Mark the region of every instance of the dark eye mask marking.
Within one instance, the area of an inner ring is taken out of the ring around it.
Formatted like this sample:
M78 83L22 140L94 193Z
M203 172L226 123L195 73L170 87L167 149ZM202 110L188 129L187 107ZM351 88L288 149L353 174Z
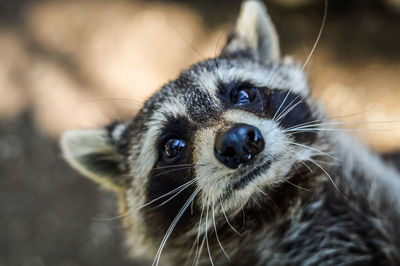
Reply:
M309 123L315 119L311 111L309 106L306 101L303 97L297 94L293 93L289 93L285 91L275 90L270 91L270 107L274 112L274 116L275 120L278 120L279 125L286 129L290 128L294 128L305 123ZM294 133L293 136L297 142L310 143L314 141L316 136L315 132L307 132L303 131Z
M158 160L155 164L148 177L148 181L146 191L146 202L154 202L142 209L143 213L146 218L152 221L151 225L158 224L160 228L150 228L150 232L166 233L167 227L163 227L170 224L189 197L193 193L195 186L193 185L183 186L194 179L194 173L192 155L191 132L196 131L185 117L168 118L168 123L165 124L163 132L157 142L157 148L159 152ZM179 223L174 231L179 232L181 228L185 228L194 218L189 211L186 211ZM186 187L179 193L167 194L180 186Z

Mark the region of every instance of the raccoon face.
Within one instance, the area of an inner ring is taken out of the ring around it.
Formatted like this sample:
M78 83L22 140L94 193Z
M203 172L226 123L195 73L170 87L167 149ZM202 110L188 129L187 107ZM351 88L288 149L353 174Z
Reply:
M275 30L262 4L257 1L245 1L235 27L219 57L198 63L182 73L177 79L166 85L145 103L141 111L130 121L114 124L104 129L66 132L62 139L63 152L68 162L83 173L98 182L120 192L126 203L126 215L132 227L133 238L141 239L157 248L162 238L169 237L172 246L184 242L182 238L201 232L196 229L202 224L203 232L214 226L223 226L227 216L234 220L236 215L244 208L250 208L256 198L262 203L271 191L279 191L281 185L290 180L296 167L316 154L315 149L309 148L319 142L318 134L303 128L319 118L310 95L306 79L300 66L289 59L280 60L280 54ZM213 223L208 220L212 211ZM171 236L171 225L176 233Z

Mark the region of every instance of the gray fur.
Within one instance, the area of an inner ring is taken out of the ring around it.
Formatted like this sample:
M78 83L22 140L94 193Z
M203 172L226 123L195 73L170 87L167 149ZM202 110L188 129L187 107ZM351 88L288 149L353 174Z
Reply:
M182 73L177 79L167 84L150 98L139 113L132 120L110 126L106 130L92 131L93 137L103 139L99 145L85 145L88 134L80 131L63 136L62 147L67 160L82 173L103 184L112 184L121 195L121 215L127 228L127 242L134 255L154 259L154 264L170 265L197 262L201 265L331 265L400 265L400 173L376 154L335 128L315 101L311 98L307 80L300 66L291 60L278 61L279 53L274 43L275 31L261 3L257 1L246 1L243 6L262 7L256 19L242 18L237 21L246 21L245 26L236 24L235 29L246 26L257 35L257 40L264 45L257 45L245 35L239 38L250 46L234 45L231 38L220 57L200 62ZM265 148L257 157L252 165L231 170L215 159L213 148L216 133L238 123L246 123L259 128L266 142ZM252 106L240 107L231 106L229 91L248 83L257 89L258 94ZM163 159L164 138L184 138L186 142L184 153L176 163ZM98 175L104 172L104 165L95 165L102 160L93 160L90 165L83 156L99 154L99 150L110 152L109 159L118 166L116 176ZM235 184L262 164L266 166L248 182L237 190ZM282 109L288 96L292 103ZM254 13L242 11L242 16ZM107 131L109 141L103 140Z

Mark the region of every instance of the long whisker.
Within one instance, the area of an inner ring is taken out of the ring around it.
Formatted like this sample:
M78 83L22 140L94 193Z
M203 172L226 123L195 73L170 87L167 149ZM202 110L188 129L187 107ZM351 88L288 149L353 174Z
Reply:
M130 210L122 214L109 218L94 218L95 220L104 221L111 221L122 218L132 213L136 212L145 207L159 200L172 194L177 193L169 199L167 201L171 200L173 198L179 194L188 187L193 184L197 181L197 178L194 178L186 183L162 195L133 210ZM158 207L166 203L167 202L164 202L158 206L156 207Z
M331 182L337 191L347 200L348 200L346 196L343 194L335 183L334 181L327 171L319 164L314 160L310 158L305 159L305 160L310 162L317 166L317 167L321 169ZM298 145L302 147L314 150L317 152L324 154L330 157L331 157L330 155L319 150L308 146L293 142L285 142L287 143L295 145ZM335 159L334 157L331 158ZM295 185L294 183L293 185Z
M192 194L183 206L176 216L172 222L163 238L152 265L159 265L159 261L161 256L162 251L169 237L182 216L190 204L199 193L201 189L197 188Z
M286 131L291 133L291 135L292 135L304 132L316 132L320 131L322 132L326 131L325 132L333 131L331 132L367 132L371 133L397 131L399 131L400 129L400 128L381 129L377 129L359 128L353 129L333 128L317 128L319 127L315 128L297 129L288 131Z
M206 212L205 229L205 236L207 248L208 253L210 261L212 266L214 266L214 264L211 253L208 239L208 216L210 204L210 198L208 198L207 208Z
M188 187L194 183L194 182L189 183L191 184L187 184L187 186L186 186L172 196L163 202L153 208L157 208L162 206L166 204L176 197L177 196L182 192ZM198 179L194 180L197 181L197 180ZM193 213L193 211L190 212Z
M331 182L335 188L338 192L344 199L349 200L344 194L345 193L342 193L332 178L325 169L313 160L311 159L307 160L309 161L315 165L319 168L321 169Z
M183 167L175 169L173 169L160 173L156 174L152 176L153 178L159 176L172 172L180 171L185 170L193 169L195 167L191 166L187 166L189 167Z
M229 219L228 219L225 211L223 205L221 198L219 199L222 211L227 223L233 231L239 235L241 234L233 227L229 221Z
M262 207L261 206L256 199L257 198L252 197L254 196L250 194L250 197L257 206L261 209Z
M216 225L215 218L215 212L214 207L215 201L214 203L214 199L213 197L212 204L212 217L214 228L215 233L217 241L222 251L228 260L230 260L229 256L228 255L222 245L219 239Z
M268 80L266 87L268 88L271 81L273 77L278 70L279 69L279 65L277 65L272 72Z
M159 170L164 169L172 168L183 167L192 167L194 168L198 166L203 166L206 164L179 164L175 165L169 165L157 167L152 169L151 171Z
M181 39L185 41L188 46L199 56L201 60L205 60L205 58L191 42L188 41L182 33L178 30L176 26L170 18L169 16L166 16L166 19L170 25Z
M195 178L191 180L180 186L165 194L156 198L138 208L135 209L136 211L141 209L161 199L177 192L174 196L175 196L191 185L195 183L197 180L197 178Z
M267 194L261 189L257 187L257 190L266 197L266 199L272 202L273 204L273 208L275 212L276 213L280 213L279 207L278 207L276 203L272 198L272 197Z
M296 96L296 97L288 106L282 113L276 120L276 122L278 122L288 115L291 111L295 109L299 104L303 103L305 99L303 98L293 105L293 103L297 100L298 96Z
M261 105L262 115L264 118L264 107L262 102L262 98L258 88L256 88L256 90L258 97L260 100Z
M295 184L288 180L288 178L283 178L283 180L291 185L292 185L299 189L306 191L311 191L308 189ZM300 160L300 163L304 165L311 173L313 172L311 168L302 160ZM298 155L300 155L298 154L300 153L295 150L288 147L287 148L288 150ZM296 165L294 164L293 166L297 169Z
M327 17L328 7L328 0L325 0L324 5L324 12L322 21L320 29L316 40L312 48L310 53L305 62L301 70L301 71L305 71L304 70L312 56L319 42L321 35L322 37L323 29L324 29Z
M267 82L266 87L267 88L268 88L271 81L273 77L279 68L279 65L277 65L273 70L271 73L271 74ZM263 113L264 108L261 95L258 88L257 89L257 93L260 100L262 110L262 114L264 117L264 111Z
M301 163L310 171L311 174L313 172L311 168L302 160L301 159L301 154L294 149L287 147L285 148L287 149L295 154L299 156L300 162ZM291 142L287 142L285 143L292 144Z
M123 98L111 97L109 98L100 98L88 100L83 101L80 103L87 103L104 102L111 101L125 103L134 104L142 106L144 105L144 102L143 102L136 100L127 98Z
M323 126L336 125L354 125L373 124L387 124L400 123L399 119L398 121L394 120L395 121L342 121L344 122L338 121L332 122L318 123L314 123L310 122L301 124L285 129L284 132L287 132L299 129L307 129L315 127Z
M317 45L322 34L323 29L325 25L327 14L328 1L326 0L325 1L325 9L322 24L319 33L312 49L301 70L302 71L304 71L304 69L308 63L317 46ZM275 113L272 119L274 122L276 117L279 114L280 110L286 101L288 97L291 92L293 87L291 87L287 93L284 99L279 107Z
M359 115L370 111L370 110L374 108L375 105L366 110L365 110L358 112L345 115L330 117L330 121L334 122L343 123L348 123L350 124L355 122L346 122L334 121L337 119L341 119ZM305 125L306 125L323 122L327 120L324 118L320 118L322 119L318 119L295 125L295 126L286 129L291 129ZM358 123L363 123L367 124L372 123L398 123L399 121L393 120L395 121L361 121Z
M284 131L293 129L298 128L309 125L313 125L314 124L319 125L317 124L326 120L324 119L316 119L318 120L314 120L303 123L297 124L291 127L286 128Z
M272 119L272 121L276 122L276 119L275 121L276 116L280 115L280 111L286 101L292 90L292 86L286 94L285 97L277 110L274 115ZM285 110L281 111L284 112L286 109L287 108L289 107L286 107L285 109ZM297 99L297 98L298 97L294 98ZM290 106L290 105L291 104L287 105Z
M305 100L304 96L298 95L280 112L280 110L286 101L291 92L293 87L291 87L287 93L284 99L279 107L275 113L272 119L272 121L277 122L281 120L283 118L292 110L299 104L303 102ZM300 97L301 97L297 103L293 106L292 107L293 103ZM290 108L290 109L288 112L287 109ZM278 117L278 118L275 117L279 116Z
M218 58L217 53L219 46L221 40L224 35L226 34L227 30L223 30L219 36L217 40L217 41L214 51L214 58Z
M295 184L287 179L284 178L283 180L293 186L301 190L305 191L310 192L311 190L300 186Z
M270 196L264 192L264 191L257 187L256 188L260 193L269 198L270 198Z
M194 258L192 265L194 265L197 260L198 253L199 251L199 247L200 243L199 243L201 231L202 220L205 206L204 202L202 205L202 208L199 220L199 225L198 225L196 238L191 249L189 253L189 258L191 253L195 246L196 248L196 250Z
M285 143L298 146L308 149L309 149L318 153L326 156L334 160L339 160L337 159L331 155L318 149L305 145L295 142L288 141L284 141L284 143Z
M242 231L243 230L245 229L246 221L246 217L245 212L243 208L243 207L242 205L241 209L243 217Z
M200 258L203 250L204 244L205 246L205 241L206 235L204 235L202 241L200 248L199 253L197 257L195 265L197 266L199 264Z

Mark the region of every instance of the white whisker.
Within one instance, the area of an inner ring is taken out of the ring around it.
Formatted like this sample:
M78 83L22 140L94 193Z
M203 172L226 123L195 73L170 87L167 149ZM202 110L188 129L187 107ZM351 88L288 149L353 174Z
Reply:
M186 183L160 196L133 210L130 210L122 214L113 217L107 218L94 218L95 220L102 221L111 221L122 218L130 214L134 213L147 206L159 200L172 194L176 193L175 195L170 198L166 201L157 206L158 207L163 205L172 199L179 194L188 187L193 184L197 181L197 178L194 178Z
M334 181L327 171L321 166L313 160L311 159L307 160L309 161L315 165L319 168L321 169L331 182L336 190L337 190L340 195L347 200L349 199L343 194L335 183Z
M212 217L214 228L214 229L216 236L217 241L222 251L228 260L230 260L229 256L228 255L222 245L219 239L215 220L215 214L214 205L215 203L213 198L212 203Z
M312 48L310 53L305 62L301 70L303 72L308 63L312 56L319 42L321 35L322 37L323 29L324 29L327 17L328 7L328 0L325 0L324 7L324 12L322 21L320 29L316 40Z
M300 95L298 95L283 109L280 113L279 111L282 107L286 101L291 92L291 88L287 93L285 97L280 106L276 112L273 118L272 117L272 121L277 122L279 121L279 116L280 118L283 112L284 114L286 110L291 107L292 104L297 100Z
M257 190L266 197L266 199L272 202L273 204L274 209L275 213L280 213L279 207L278 207L276 203L272 198L272 197L267 194L261 189L257 187Z
M154 199L138 208L135 209L135 211L137 211L155 202L160 199L172 194L176 192L176 194L170 198L165 202L164 202L157 206L161 206L163 205L179 194L188 187L193 184L197 181L197 178L194 178L186 183L165 194L161 196Z
M290 127L284 130L284 132L289 132L294 130L318 128L320 126L341 125L354 125L373 124L387 124L400 123L400 121L342 121L344 122L339 121L320 123L312 123L319 120L315 120L309 122ZM337 128L330 128L333 129L339 129ZM324 121L322 119L318 121ZM339 130L343 130L340 127ZM357 129L362 129L360 128L354 128ZM343 128L346 129L350 129L348 128ZM372 130L374 129L370 129L368 130Z
M300 104L304 102L305 99L302 97L299 101L294 104L294 103L297 99L300 96L298 95L282 112L276 120L277 123L285 117Z
M228 219L225 211L223 205L221 198L219 199L222 211L227 223L233 231L239 235L241 234L233 227L229 221L229 219Z
M206 236L204 234L200 248L199 253L197 257L195 265L197 266L199 264L201 253L202 255L203 248L205 244L205 240Z
M326 156L334 160L339 160L337 159L330 154L327 153L315 148L302 144L295 142L288 141L284 141L284 143L285 143L298 146L314 151L318 153L319 154L325 155Z
M214 266L214 264L211 253L208 238L208 218L210 203L210 198L208 198L207 208L206 212L205 229L205 236L207 248L208 253L211 265Z
M175 165L169 165L158 167L153 168L151 171L155 171L158 170L171 168L184 167L191 167L196 168L198 166L204 166L204 164L179 164Z
M187 166L189 167L183 167L179 168L166 171L152 176L153 177L155 177L167 174L168 173L179 171L192 169L195 167L189 166L191 167Z
M168 239L176 225L179 221L183 214L186 210L190 204L199 193L201 189L196 189L189 198L178 213L172 222L163 238L158 250L155 258L152 264L153 266L155 265L159 265L159 261L161 256L162 251Z
M313 171L304 161L304 160L308 160L308 158L302 158L301 154L299 153L301 152L299 152L294 149L287 147L285 148L287 149L295 154L299 157L299 162L305 166L310 172L311 173L313 173ZM294 144L290 142L289 144ZM295 163L293 166L295 167Z
M252 197L254 196L250 194L250 197L257 206L261 209L262 209L261 205L257 202L256 198Z
M199 220L199 225L198 225L196 238L192 247L192 250L196 245L196 251L192 265L194 265L196 261L198 255L199 249L199 245L200 245L199 241L201 233L201 229L203 213L204 213L205 204L203 202L202 207L202 208ZM190 252L191 254L191 251Z
M279 115L280 110L286 101L288 97L292 90L292 86L287 93L285 97L277 110L272 118L272 122L273 121L275 122L276 120L275 119L277 115Z
M301 190L305 191L310 192L311 190L300 186L295 184L287 179L284 178L283 180L293 186Z

